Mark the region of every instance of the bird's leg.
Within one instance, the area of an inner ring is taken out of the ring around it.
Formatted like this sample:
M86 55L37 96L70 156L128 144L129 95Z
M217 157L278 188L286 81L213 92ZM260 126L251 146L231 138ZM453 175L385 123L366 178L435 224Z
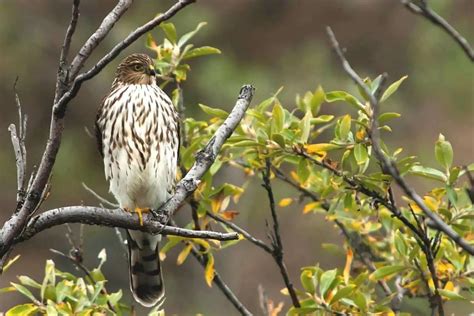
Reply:
M142 212L149 212L152 210L149 208L143 208L137 207L136 206L135 211L138 215L140 221L140 225L143 226L143 219Z

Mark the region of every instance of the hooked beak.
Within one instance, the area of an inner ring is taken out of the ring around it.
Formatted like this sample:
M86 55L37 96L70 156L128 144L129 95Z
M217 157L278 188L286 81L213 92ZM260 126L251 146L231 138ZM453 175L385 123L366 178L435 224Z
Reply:
M152 65L150 65L149 69L148 74L152 76L156 76L156 72L154 66Z

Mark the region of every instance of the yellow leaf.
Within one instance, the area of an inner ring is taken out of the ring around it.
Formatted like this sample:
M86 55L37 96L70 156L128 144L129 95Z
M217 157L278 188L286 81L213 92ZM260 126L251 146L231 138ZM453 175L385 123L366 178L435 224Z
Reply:
M180 253L177 258L177 265L181 265L186 259L190 252L193 246L188 244Z
M414 202L410 202L412 203L409 203L409 205L416 214L418 214L422 213L422 211L420 207Z
M307 204L306 204L303 210L303 213L306 214L311 211L317 207L322 203L320 202L312 202Z
M279 203L277 204L281 207L285 207L290 205L293 201L293 199L291 198L285 198L281 199Z
M220 195L216 198L211 200L211 209L214 214L218 213L221 207L222 203L222 196L221 198Z
M427 206L433 211L437 211L440 204L440 202L434 198L430 196L424 196L424 201Z
M204 252L208 251L210 247L209 243L207 241L200 238L191 238L189 240L198 245L202 246L204 248Z
M214 258L212 254L208 254L207 258L207 262L205 270L205 278L206 282L209 287L212 287L212 282L214 278L215 273L214 266Z
M316 154L323 155L325 156L327 151L328 151L339 148L339 146L337 145L332 144L328 143L318 143L320 144L315 144L305 145L305 148L308 154Z
M232 210L228 210L221 213L220 214L224 219L229 220L233 220L239 213L240 212Z
M447 290L453 292L454 290L454 286L453 282L449 281L448 281L445 286L444 289L445 290Z
M365 138L366 134L365 129L361 129L356 132L356 140L361 141L363 141Z
M346 253L346 260L345 267L343 273L344 280L345 284L348 284L349 278L350 276L351 266L353 259L353 253L351 248L349 246Z

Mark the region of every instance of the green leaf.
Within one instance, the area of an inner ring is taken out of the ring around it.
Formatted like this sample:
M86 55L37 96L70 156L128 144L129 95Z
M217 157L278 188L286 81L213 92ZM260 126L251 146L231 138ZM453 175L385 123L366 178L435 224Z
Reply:
M302 132L301 134L300 141L303 143L307 143L310 134L311 126L312 113L309 111L308 111L303 118L300 123L300 127Z
M10 268L12 264L16 262L20 257L20 255L15 256L12 260L11 258L4 266L2 271L1 271L2 273L6 271Z
M32 301L36 301L36 299L30 290L28 290L25 286L11 282L11 285L19 292L30 299Z
M380 102L382 102L388 99L393 93L397 91L397 90L401 84L408 76L404 76L397 81L391 84L384 92L380 100Z
M358 165L362 165L365 164L368 158L368 154L367 149L363 144L359 143L357 143L354 147L354 156Z
M438 140L435 145L435 155L438 162L442 166L447 169L451 167L453 160L453 150L451 145L450 142L446 141L444 135L440 134Z
M326 102L333 103L331 102L341 101L345 101L357 108L358 110L362 110L365 114L365 108L363 104L358 101L355 97L348 93L344 91L332 91L326 93Z
M226 119L227 118L229 114L225 111L221 109L215 108L210 107L203 104L199 104L199 106L205 113L222 119Z
M56 276L55 275L55 265L53 261L51 260L47 260L45 268L45 275L42 284L40 294L41 292L41 299L43 302L45 295L46 290L48 286L49 285L55 285Z
M334 270L330 270L326 271L321 275L319 287L321 297L325 298L326 293L335 279L337 274L337 269L332 269Z
M106 280L105 276L103 274L100 269L96 268L90 272L91 276L92 277L94 282L97 282Z
M18 305L10 309L6 312L5 316L26 316L31 315L35 312L38 311L38 307L33 304L21 304L23 305Z
M401 114L394 112L385 112L387 113L382 113L378 118L379 124L383 124L388 121L395 118L399 118L401 115Z
M31 278L27 276L18 276L18 278L21 284L27 286L28 286L39 289L41 288L41 284L40 284Z
M351 129L351 117L350 115L346 115L341 119L339 129L339 136L342 140L346 140L348 137L349 133Z
M316 124L327 123L331 121L334 117L333 115L321 115L317 117L311 119L311 124Z
M181 47L187 43L199 30L207 24L206 22L202 22L200 23L199 23L195 30L194 30L183 35L178 41L177 45L180 47Z
M315 284L314 275L312 271L308 270L304 270L301 274L300 279L301 279L301 283L306 291L307 292L313 294L315 293Z
M192 49L185 53L182 59L183 60L184 60L201 56L209 55L214 54L221 54L220 50L216 48L208 46L202 46L204 47L200 47Z
M466 298L455 292L443 289L440 289L438 290L441 295L442 296L450 300L466 300Z
M160 24L160 28L164 31L167 39L174 44L176 43L177 38L177 34L176 29L173 23L169 22L164 22Z
M409 172L412 174L418 175L427 178L443 182L446 182L447 178L445 174L438 170L433 168L420 166L421 165L415 165L410 168Z
M407 267L405 266L398 265L395 265L391 266L385 266L378 269L371 274L370 277L371 280L376 281L393 276L398 273L402 271L407 269Z
M271 139L276 142L281 148L285 148L285 138L281 135L283 134L277 133L273 133Z
M340 299L348 297L351 297L351 295L356 286L352 284L345 287L339 289L335 294L330 301L330 303L331 305L339 301Z
M280 103L278 102L274 105L272 113L272 132L280 133L283 129L285 118L285 114L283 109Z
M313 95L310 102L311 111L314 116L316 116L318 113L321 105L325 100L325 93L322 87L320 86L318 86L318 87L313 94Z
M122 290L120 290L116 292L108 295L108 300L112 306L115 306L119 301L122 297Z

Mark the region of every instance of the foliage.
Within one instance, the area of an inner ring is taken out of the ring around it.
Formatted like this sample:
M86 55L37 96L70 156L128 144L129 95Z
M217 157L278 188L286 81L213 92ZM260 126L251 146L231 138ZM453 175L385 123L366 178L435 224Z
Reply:
M220 225L226 231L228 226L214 220L209 213L230 222L236 218L239 200L251 180L261 182L260 176L270 161L272 182L279 178L297 190L279 200L279 208L298 203L303 217L321 213L345 235L346 266L325 270L317 264L302 267L297 295L302 307L287 307L287 315L322 315L326 313L355 314L379 313L392 316L399 307L394 302L400 292L406 301L418 297L431 298L438 292L444 301L474 300L474 259L458 247L455 242L435 229L415 202L403 196L398 207L400 214L395 214L381 202L394 203L391 191L393 179L381 170L373 151L369 130L373 112L363 91L356 95L342 90L326 91L320 86L296 97L295 104L282 104L279 97L283 89L249 109L240 126L225 145L222 152L191 198L197 201L197 222L189 220L188 228ZM474 169L474 164L465 167L453 165L453 148L441 133L434 146L434 155L439 166L426 166L414 156L402 155L402 148L392 149L382 141L383 154L395 162L402 176L418 177L430 189L423 195L424 202L462 237L471 242L474 238L474 209L468 193L469 187L464 175ZM119 314L130 309L120 302L121 292L104 294L105 277L96 270L100 277L93 280L84 279L57 270L52 261L47 261L44 282L38 283L25 276L18 277L21 282L1 291L17 291L29 298L31 303L13 307L7 314L74 311L86 315L93 312L111 313L108 301ZM173 100L178 108L183 101L179 84L187 79L189 70L188 59L221 52L209 46L195 48L188 42L206 23L199 24L196 29L179 38L173 23L165 23L160 26L166 35L163 43L158 45L150 34L146 45L156 53L155 65L163 81L161 86L174 85ZM181 163L183 171L193 165L195 153L203 146L228 115L223 109L200 104L202 111L210 117L206 120L185 119L182 129L185 145L181 150ZM163 260L171 248L182 248L176 260L178 266L186 260L193 249L207 258L204 279L208 285L212 285L216 255L223 248L236 246L240 241L219 242L168 236L166 244L161 248L160 256ZM402 115L389 110L391 97L408 77L404 76L390 85L381 96L381 113L377 118L382 136L393 131L389 124ZM247 177L245 184L219 183L215 176L223 168L238 168ZM421 230L429 240L433 258L429 257L420 236L407 226L400 218ZM364 82L373 93L381 83L381 76ZM337 116L326 114L336 106L343 107L345 114ZM390 292L378 290L386 284ZM41 296L34 295L29 289L35 289ZM429 268L431 262L435 270L433 275Z

